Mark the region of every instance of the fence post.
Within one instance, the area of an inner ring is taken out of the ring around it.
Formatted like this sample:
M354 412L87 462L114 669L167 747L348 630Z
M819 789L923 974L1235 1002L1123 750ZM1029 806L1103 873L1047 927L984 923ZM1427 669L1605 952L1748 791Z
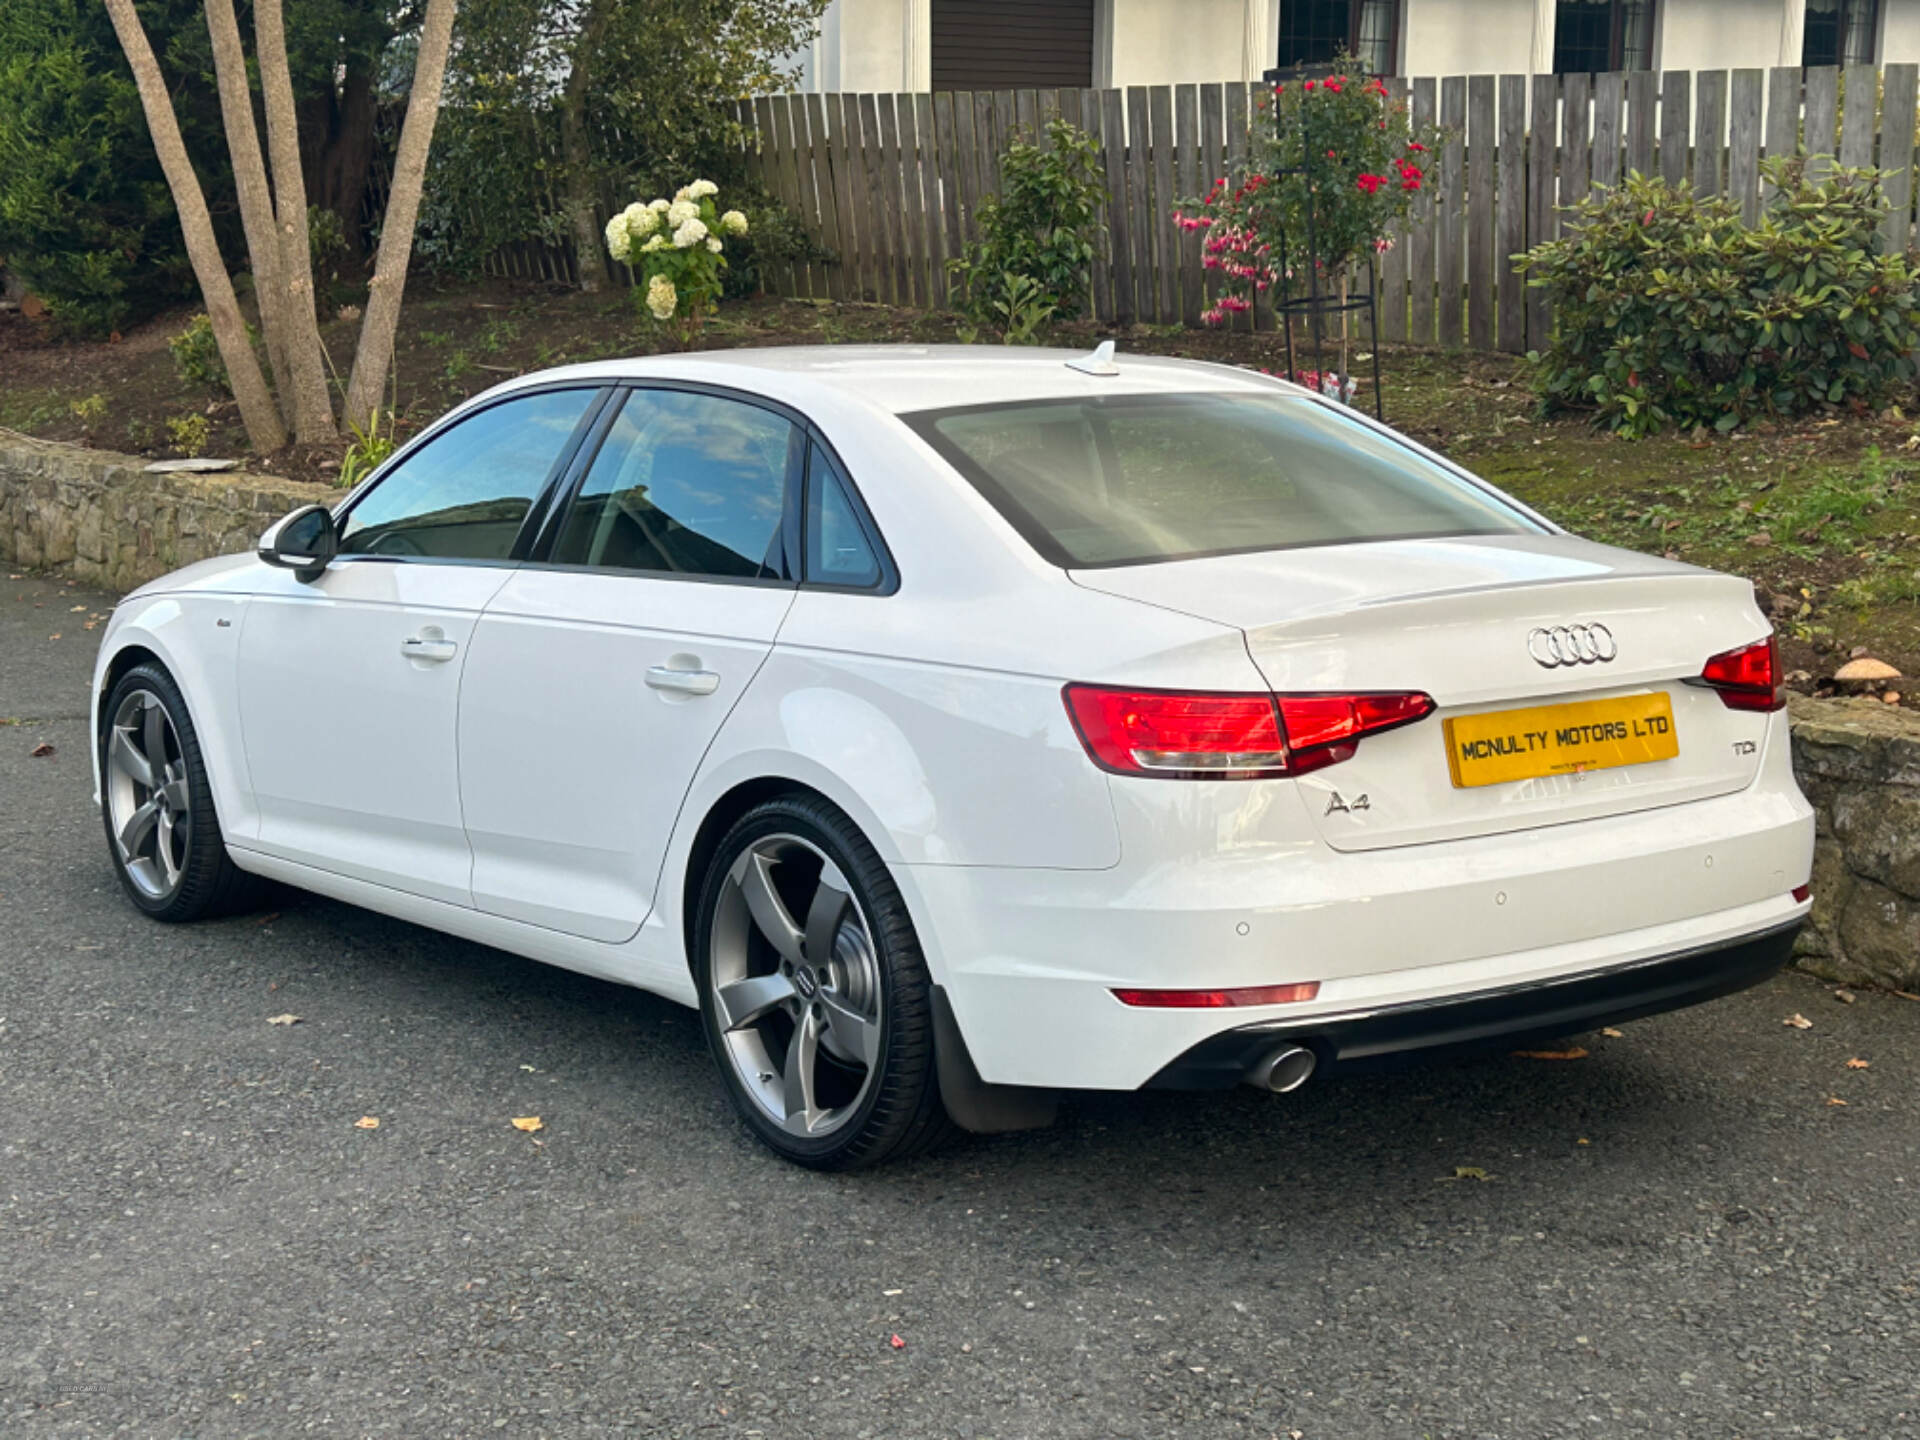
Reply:
M1879 72L1874 65L1851 65L1845 69L1846 95L1838 157L1841 165L1848 168L1861 168L1873 165L1876 112L1879 99Z
M1436 248L1439 273L1438 302L1438 341L1446 349L1458 349L1463 341L1462 286L1464 277L1465 157L1467 117L1467 80L1463 75L1443 78L1440 88L1441 122L1449 133L1440 158L1439 236Z
M1148 93L1150 127L1150 137L1153 179L1152 214L1158 272L1158 316L1168 324L1179 320L1181 297L1179 252L1172 216L1174 181L1174 129L1171 86L1152 86Z
M1133 260L1133 233L1126 184L1126 139L1122 91L1111 88L1097 92L1101 121L1102 154L1106 183L1107 238L1110 269L1109 317L1122 326L1132 326L1136 317Z
M1196 85L1184 84L1174 88L1175 125L1173 155L1176 176L1174 192L1160 201L1171 212L1175 200L1193 197L1198 189L1198 95ZM1186 326L1197 326L1200 322L1202 289L1201 250L1198 232L1175 227L1176 253L1179 261L1180 319Z
M1529 122L1527 250L1556 237L1556 217L1553 206L1555 183L1555 142L1558 77L1550 74L1532 76ZM1549 341L1551 318L1548 299L1540 287L1526 287L1527 349L1545 350Z
M1807 169L1808 179L1817 179L1829 169L1831 160L1837 153L1836 134L1839 71L1834 67L1817 67L1806 70L1803 128L1805 154L1810 157Z
M1378 310L1384 339L1403 342L1408 338L1408 287L1411 209L1408 218L1395 224L1392 247L1385 256L1380 276L1381 291ZM1387 81L1392 104L1405 107L1409 98L1408 81L1403 77L1395 77ZM1389 115L1389 123L1397 132L1396 139L1405 140L1406 123Z
M1896 64L1885 67L1881 107L1884 118L1878 165L1887 172L1883 187L1890 206L1881 228L1886 251L1897 254L1906 249L1910 232L1912 203L1916 90L1920 83L1920 65Z
M1435 337L1435 233L1436 223L1433 187L1424 187L1415 194L1409 217L1410 231L1408 266L1408 280L1410 295L1410 320L1409 341L1419 345L1432 345ZM1430 129L1436 121L1436 81L1430 77L1416 77L1411 84L1413 129L1418 132Z
M1694 139L1694 192L1700 196L1719 196L1723 190L1722 146L1726 128L1727 71L1702 71L1697 78L1696 96L1697 114Z
M1660 171L1669 186L1677 189L1687 184L1690 141L1689 91L1691 78L1687 72L1668 71L1661 76Z
M1148 114L1148 92L1146 87L1132 86L1126 88L1126 124L1127 160L1134 274L1137 298L1136 315L1143 323L1162 319L1153 260L1153 243Z
M1475 350L1493 349L1495 326L1494 258L1496 134L1496 78L1490 75L1475 75L1468 80L1467 201L1468 236L1466 289L1468 309L1468 344Z
M1593 129L1591 159L1591 188L1596 189L1617 187L1621 177L1622 112L1627 78L1622 72L1610 72L1596 77L1593 95Z
M1750 226L1757 224L1759 214L1758 164L1760 153L1764 72L1758 69L1739 69L1732 73L1728 155L1728 196L1740 205L1744 223Z
M1527 80L1524 75L1512 74L1499 76L1499 135L1495 265L1498 348L1515 354L1526 351L1525 288L1523 275L1515 269L1513 257L1526 249L1526 154Z

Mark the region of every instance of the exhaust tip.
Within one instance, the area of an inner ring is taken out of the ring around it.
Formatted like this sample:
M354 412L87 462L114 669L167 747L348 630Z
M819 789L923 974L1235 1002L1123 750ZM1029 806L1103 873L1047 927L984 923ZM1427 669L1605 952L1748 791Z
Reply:
M1274 1093L1288 1093L1299 1088L1309 1080L1317 1067L1317 1058L1313 1051L1298 1045L1281 1045L1260 1059L1246 1072L1247 1083Z

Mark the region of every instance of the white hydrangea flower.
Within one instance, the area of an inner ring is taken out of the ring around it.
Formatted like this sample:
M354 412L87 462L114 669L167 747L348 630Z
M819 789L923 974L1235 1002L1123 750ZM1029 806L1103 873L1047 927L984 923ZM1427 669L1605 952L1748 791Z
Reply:
M628 225L637 228L643 219L650 214L645 204L636 201L625 208L622 214Z
M663 198L657 198L649 202L648 208L653 211L658 212L662 212L667 211L670 207L670 202Z
M719 187L713 182L703 179L697 179L682 192L689 197L696 200L711 195L717 194Z
M718 239L710 236L705 242L709 251L716 254L721 252L723 248L722 242Z
M656 232L640 247L643 252L654 252L666 247L669 242L664 232Z
M655 275L649 284L646 297L646 303L649 310L658 321L665 321L673 315L677 306L677 292L671 280L664 275Z
M719 223L722 229L733 235L745 235L748 231L748 220L742 212L736 209L727 211L719 217Z
M699 206L694 202L687 200L676 200L665 210L665 221L669 228L677 229L690 219L696 218L699 214Z
M628 231L624 215L615 215L608 223L604 230L609 252L614 260L623 262L628 259L631 249L631 237Z
M708 237L708 228L698 217L688 217L673 232L673 244L678 248L687 248Z
M677 202L687 202L693 198L690 187L683 186L675 192L674 199Z
M643 205L630 206L626 214L626 224L630 236L636 239L652 234L660 224L659 213Z

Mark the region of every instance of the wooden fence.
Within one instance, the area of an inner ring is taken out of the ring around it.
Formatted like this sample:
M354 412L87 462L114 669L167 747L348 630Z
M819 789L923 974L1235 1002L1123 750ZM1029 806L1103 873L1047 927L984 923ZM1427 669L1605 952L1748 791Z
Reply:
M1544 296L1525 286L1507 258L1559 233L1562 208L1634 170L1737 200L1751 222L1761 205L1760 158L1799 152L1888 169L1886 243L1905 248L1913 234L1917 67L1907 66L1553 75L1483 75L1389 81L1418 124L1440 123L1450 135L1402 233L1379 267L1381 338L1416 344L1522 351L1543 344L1552 322ZM769 267L767 286L782 295L940 307L949 301L946 261L974 237L980 200L999 191L1001 155L1017 134L1043 138L1046 121L1063 115L1098 141L1105 192L1091 292L1095 314L1113 323L1199 324L1212 282L1200 263L1200 235L1174 226L1171 207L1231 172L1246 153L1258 86L1230 83L1095 90L772 96L742 102L746 171L785 204L833 259ZM571 256L525 260L559 277L571 272ZM1274 315L1265 308L1241 321L1270 329Z

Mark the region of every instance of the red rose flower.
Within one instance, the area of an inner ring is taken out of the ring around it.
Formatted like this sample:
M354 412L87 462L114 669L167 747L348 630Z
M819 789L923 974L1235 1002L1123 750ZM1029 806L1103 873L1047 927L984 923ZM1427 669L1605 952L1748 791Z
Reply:
M1363 173L1357 177L1356 183L1359 189L1370 195L1375 193L1387 182L1386 177L1377 174Z

